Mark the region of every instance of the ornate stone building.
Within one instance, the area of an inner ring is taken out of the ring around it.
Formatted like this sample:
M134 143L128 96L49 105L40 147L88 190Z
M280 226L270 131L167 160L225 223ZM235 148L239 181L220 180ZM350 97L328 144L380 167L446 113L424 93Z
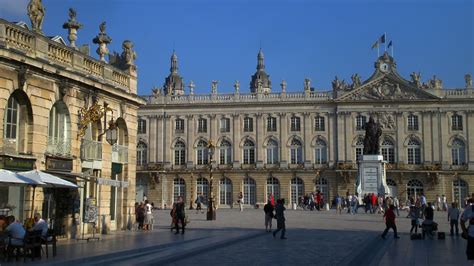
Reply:
M197 193L209 194L209 163L213 164L213 187L218 207L235 206L239 192L243 192L245 205L262 205L271 193L292 203L305 193L321 189L326 199L332 199L336 194L345 195L346 191L355 192L358 157L362 152L365 123L371 115L384 127L379 150L387 162L387 181L392 195L404 200L424 192L431 201L435 196L445 194L449 201L458 200L460 190L462 198L474 190L474 149L470 148L474 143L474 93L470 75L465 76L466 88L445 89L436 77L423 84L418 73L413 73L409 81L398 74L395 60L387 52L376 60L373 74L363 82L357 74L353 74L351 85L337 78L333 82L331 91L313 90L309 79L305 79L303 92L286 92L286 81L281 81L281 92L270 92L270 79L264 71L263 53L259 51L257 73L251 78L250 93L240 93L239 82L236 81L234 94L217 94L216 89L209 95L193 94L194 84L190 85L191 93L187 95L176 93L163 93L158 89L153 90L153 95L144 97L147 103L138 110L139 124L137 158L137 190L159 205L168 207L180 194L192 205ZM206 147L211 139L216 147L214 160L210 163Z
M0 130L4 140L0 144L0 168L16 171L42 170L76 183L80 189L48 188L37 187L35 195L34 212L40 212L58 234L72 236L81 232L86 199L91 198L90 205L96 205L98 217L96 223L102 232L125 228L134 209L135 193L135 155L138 106L145 102L137 96L137 74L134 59L133 44L129 41L123 41L123 53L110 55L110 64L104 60L108 53L107 44L112 41L105 31L105 23L100 24L100 32L94 40L99 46L98 52L101 61L89 56L88 46L76 47L77 30L83 27L76 19L76 12L70 8L69 19L63 26L68 30L70 46L60 36L50 37L43 35L41 27L45 11L40 1L31 1L28 9L32 27L23 22L13 23L0 19L0 115L3 119ZM21 221L32 215L31 204L33 190L29 187L0 184L0 208L4 214L13 214Z

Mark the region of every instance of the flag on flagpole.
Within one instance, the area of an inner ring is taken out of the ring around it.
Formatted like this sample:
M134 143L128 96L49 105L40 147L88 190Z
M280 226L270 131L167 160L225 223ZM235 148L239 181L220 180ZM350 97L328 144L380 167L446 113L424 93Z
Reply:
M385 44L385 38L386 40L385 36L386 38L385 34L385 32L379 39L379 43L383 44L381 43Z
M380 43L381 44L385 44L386 39L385 34L384 34L380 36L372 46L371 49L379 48Z
M371 49L374 49L379 47L379 40L378 40L372 45Z
M391 46L393 45L392 41L390 41L387 46L387 48L393 47Z

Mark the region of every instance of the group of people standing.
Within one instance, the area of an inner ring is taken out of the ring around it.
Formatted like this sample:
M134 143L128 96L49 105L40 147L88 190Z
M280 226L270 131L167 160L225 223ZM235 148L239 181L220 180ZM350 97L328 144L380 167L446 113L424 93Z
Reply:
M277 230L273 231L273 236L275 239L277 232L281 231L280 239L288 239L285 237L286 229L284 211L287 209L284 207L285 201L284 199L277 199L276 206L274 201L273 194L264 207L265 219L265 230L268 232L272 232L272 220L275 219L277 220Z
M141 203L136 202L135 204L135 208L136 228L138 230L142 230L146 231L153 230L153 226L154 222L153 214L152 212L154 208L154 204L149 202L148 200L144 200L144 202L139 202Z
M315 191L317 192L312 192L305 195L299 197L299 207L300 207L304 210L308 210L308 209L312 211L315 209L319 211L323 209L325 204L324 197L323 193L319 190Z

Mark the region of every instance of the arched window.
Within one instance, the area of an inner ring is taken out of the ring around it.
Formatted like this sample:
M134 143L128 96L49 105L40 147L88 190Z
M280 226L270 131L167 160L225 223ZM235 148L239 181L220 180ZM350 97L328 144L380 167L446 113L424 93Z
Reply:
M143 142L140 141L137 146L137 165L143 165L147 164L147 145Z
M315 144L315 163L318 164L323 164L327 163L327 146L325 141L320 139L318 139Z
M32 126L31 107L27 96L22 90L16 90L10 97L5 107L4 118L4 132L3 149L4 153L12 154L31 152L31 150L28 145L31 144L31 140L32 136L31 131Z
M424 192L423 185L423 184L420 180L416 179L411 179L407 184L407 199L411 199L412 198L416 200L416 197L422 195L420 194Z
M458 202L458 207L459 206L464 207L465 205L465 199L470 196L469 195L468 186L467 182L462 179L458 179L453 181L453 201ZM459 200L460 201L462 202L459 203Z
M355 156L356 160L360 160L362 159L364 144L364 140L361 136L357 141L355 145Z
M407 151L408 155L408 164L421 164L421 145L419 141L414 138L411 138L408 143Z
M279 160L279 158L278 154L279 154L278 148L278 144L275 140L271 139L270 139L267 144L267 148L266 146L267 152L267 164L277 164Z
M220 143L219 152L220 159L219 163L224 165L227 164L231 164L232 162L232 149L231 145L228 141L224 140Z
M232 181L228 178L225 177L225 178L220 179L220 189L219 193L220 197L220 203L221 205L225 205L232 206Z
M329 199L329 188L328 183L326 178L320 177L316 179L315 186L315 190L317 191L319 190L323 195L323 197L325 200L326 203Z
M186 187L185 186L185 182L183 178L175 178L174 181L173 198L174 202L176 202L178 201L178 197L181 196L183 197L184 202L186 202L185 191Z
M452 153L452 165L464 165L466 162L466 156L465 145L463 141L457 138L453 140L451 149Z
M174 150L174 157L175 165L184 165L185 163L185 156L186 152L185 145L182 141L178 141L175 143Z
M397 197L398 193L397 185L395 181L393 179L387 178L386 181L387 185L389 189L389 196L393 197Z
M243 190L244 188L243 195L243 200L244 204L253 205L255 205L256 201L256 189L255 180L249 177L247 177L244 179Z
M300 178L296 177L291 180L291 203L295 203L298 204L299 202L299 197L302 197L304 194L304 187L303 180Z
M300 141L298 139L294 138L291 140L290 149L290 163L293 164L302 164L303 162L303 154L302 145Z
M206 203L208 199L209 195L209 187L208 180L202 177L197 179L197 192L198 196L200 194L202 195L204 199L204 203Z
M280 198L280 188L278 179L274 178L275 177L271 177L267 179L267 199L269 198L270 194L273 194L274 198L276 199Z
M395 163L395 147L393 143L390 139L386 138L382 141L381 148L381 152L385 161L386 161L389 163Z
M244 143L243 148L243 164L254 164L255 162L255 147L254 143L250 140L246 140Z
M200 165L207 165L208 163L208 144L204 140L200 140L198 143L197 148L197 164Z
M64 102L58 100L53 106L50 111L49 122L49 131L48 146L47 150L49 154L65 155L69 155L71 151L70 124L70 118L69 113L67 107Z

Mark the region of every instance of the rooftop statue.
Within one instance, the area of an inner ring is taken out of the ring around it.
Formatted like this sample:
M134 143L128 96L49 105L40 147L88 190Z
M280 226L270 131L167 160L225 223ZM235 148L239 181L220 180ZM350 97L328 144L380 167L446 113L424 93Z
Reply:
M105 62L105 54L109 54L109 50L106 45L113 41L112 40L105 32L106 26L105 28L106 22L102 22L99 27L100 33L93 39L93 43L98 44L100 45L96 51L99 56L100 56L100 60Z
M38 33L42 33L42 26L45 13L45 9L42 4L41 0L31 0L29 4L28 5L28 15L31 21L31 23L33 31L37 32Z
M211 83L211 93L213 94L217 94L217 88L218 82L217 80L213 80Z
M72 8L69 8L69 17L70 17L67 22L63 24L63 28L68 30L68 39L70 42L70 46L72 47L76 47L75 43L77 39L77 30L83 27L83 25L76 20L77 15L76 11Z
M416 73L417 72L412 72L410 75L412 82L413 83L418 87L421 87L422 83L421 85L421 76L420 72Z
M362 85L361 84L360 76L356 73L351 76L352 84L352 88L356 88Z
M372 116L371 116L368 121L364 126L366 131L364 141L364 147L363 154L366 155L375 155L379 154L379 139L382 133L382 130L380 124L375 122Z
M310 84L311 80L309 78L305 78L304 83L304 91L310 91Z
M466 88L472 88L472 78L470 74L466 74L465 77Z
M123 63L128 66L132 66L134 65L134 61L136 58L136 52L132 50L134 46L134 44L129 40L125 40L122 45L122 47L123 51L121 56L122 56Z
M284 93L286 93L287 84L288 83L284 80L283 79L280 85L281 87L281 92Z
M240 87L240 83L237 79L234 84L235 93L239 93Z

